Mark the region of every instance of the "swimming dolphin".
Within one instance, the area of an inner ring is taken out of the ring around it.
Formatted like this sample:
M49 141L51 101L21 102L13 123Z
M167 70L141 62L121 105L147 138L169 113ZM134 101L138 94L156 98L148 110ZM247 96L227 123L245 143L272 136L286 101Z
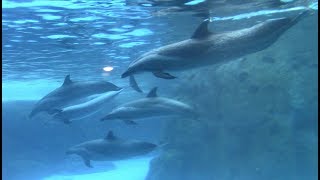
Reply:
M174 71L185 70L193 68L216 64L234 59L237 59L243 56L263 50L270 46L286 31L300 20L309 10L304 11L294 18L282 18L270 19L249 28L220 33L216 33L208 31L208 25L210 21L208 19L201 23L194 33L191 38L183 41L167 45L150 51L144 54L130 64L128 68L121 76L123 78L130 76L130 84L132 88L139 92L142 92L135 82L133 75L143 72L152 72L157 77L165 79L172 79L177 78L165 71Z
M122 119L125 123L130 124L138 124L132 120L137 119L153 117L158 116L173 116L177 115L184 116L192 116L196 115L196 114L192 107L182 102L175 100L167 98L157 96L157 86L150 91L146 97L141 99L126 103L114 109L108 114L103 118L102 117L101 121L107 120Z
M54 109L59 109L67 106L80 99L91 95L104 93L108 91L117 91L123 89L109 82L103 81L74 82L70 80L70 75L68 75L65 78L64 83L58 88L48 94L38 101L29 115L29 118L31 118L40 112L46 111L50 114L55 113Z
M91 100L84 103L66 107L67 108L60 109L56 109L57 113L52 116L56 119L60 120L66 124L70 124L72 120L79 120L89 116L99 111L109 102L123 90L121 88L121 90L113 92L108 92L101 95Z
M97 161L111 161L127 159L132 157L144 155L154 150L158 145L147 142L136 140L126 140L115 136L112 131L109 131L107 135L104 139L99 139L88 141L72 147L67 150L65 154L76 154L81 156L84 162L87 167L92 167L90 160Z

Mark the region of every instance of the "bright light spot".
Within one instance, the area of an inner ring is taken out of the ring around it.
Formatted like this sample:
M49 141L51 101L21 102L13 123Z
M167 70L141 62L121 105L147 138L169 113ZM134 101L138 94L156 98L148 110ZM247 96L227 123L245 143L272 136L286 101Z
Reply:
M113 70L113 67L109 66L107 66L103 68L104 71L109 72Z

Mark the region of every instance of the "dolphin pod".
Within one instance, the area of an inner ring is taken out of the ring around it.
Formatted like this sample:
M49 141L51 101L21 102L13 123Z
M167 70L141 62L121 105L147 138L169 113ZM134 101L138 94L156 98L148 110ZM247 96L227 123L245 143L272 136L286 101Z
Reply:
M219 33L208 31L209 20L203 21L189 39L154 49L142 55L131 63L128 68L121 76L121 78L129 77L130 86L138 92L142 92L135 79L134 75L145 72L152 72L155 77L166 79L174 79L176 77L167 71L177 71L217 64L240 58L246 55L264 50L270 46L285 32L299 21L308 11L304 11L294 18L282 18L270 19L251 27L227 32ZM72 82L69 75L67 75L62 86L56 89L38 101L29 116L30 118L41 112L47 112L65 123L69 123L75 119L80 119L96 112L101 109L103 105L121 92L121 88L109 82L102 81L82 82ZM81 156L87 168L92 166L90 161L111 161L124 159L147 154L155 149L157 145L147 142L135 140L125 140L114 135L110 130L105 138L87 141L69 148L65 154L75 154ZM157 86L150 91L146 97L140 99L125 103L115 108L100 120L107 121L119 119L128 124L137 124L134 120L159 116L193 116L197 115L193 107L189 105L179 101L163 97L158 97L157 92ZM110 93L95 98L80 104L74 102L102 93Z
M147 142L136 140L126 140L118 137L114 135L112 131L109 131L106 137L102 139L98 139L85 142L74 146L70 148L65 153L69 155L74 154L81 156L84 162L87 167L92 167L90 160L97 161L112 161L126 159L138 156L144 155L154 150L158 145Z
M141 99L132 101L124 104L114 109L108 114L103 118L102 117L101 121L107 120L111 120L120 119L129 124L137 124L132 120L139 119L160 116L166 116L179 115L181 116L196 115L192 107L182 102L175 100L167 98L157 96L157 86L150 91L146 97Z
M55 114L56 110L67 106L71 104L80 99L87 97L91 95L104 93L110 91L117 91L123 89L109 82L103 81L75 82L71 81L69 74L65 78L64 83L58 88L48 94L38 101L29 115L29 118L31 118L37 114L44 111L50 114Z
M239 58L243 56L263 50L270 46L285 32L299 21L309 10L305 10L297 16L293 18L284 18L270 19L248 28L232 31L220 33L210 32L208 29L209 19L206 20L201 23L193 34L190 39L164 46L145 53L131 63L128 68L120 77L123 78L130 77L130 84L132 88L141 93L141 90L136 83L133 75L144 72L152 72L155 77L166 79L172 79L177 78L166 71L178 71L210 65L216 64Z

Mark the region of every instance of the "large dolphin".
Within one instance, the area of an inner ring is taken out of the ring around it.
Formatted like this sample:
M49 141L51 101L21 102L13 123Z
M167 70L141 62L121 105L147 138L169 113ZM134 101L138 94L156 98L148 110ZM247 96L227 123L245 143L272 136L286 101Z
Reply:
M123 89L109 82L103 81L97 81L77 82L73 82L70 78L70 74L65 77L64 83L58 88L48 94L38 101L29 115L29 118L31 118L40 112L47 112L51 114L55 113L55 109L59 109L67 106L73 103L78 100L95 94L99 94L104 93L110 91L117 91Z
M175 100L167 98L157 96L157 86L150 91L146 97L141 99L126 103L114 109L108 114L103 118L102 117L101 121L108 120L112 120L119 119L123 120L126 124L137 124L133 120L137 119L154 117L157 116L195 116L196 114L192 107L182 102Z
M184 70L204 66L220 63L239 58L243 56L263 50L270 46L285 32L299 21L310 10L307 10L302 12L294 18L282 18L270 19L248 28L232 31L220 33L216 33L208 31L208 25L210 21L208 19L201 23L194 33L191 38L183 41L167 45L150 51L142 55L130 64L127 70L120 76L123 78L130 76L130 83L133 88L139 92L142 92L135 82L133 75L143 72L152 72L157 77L167 79L173 79L176 77L165 71L173 71Z
M109 131L107 135L104 139L99 139L88 141L72 147L67 150L65 154L76 154L81 156L86 166L92 167L90 160L97 161L111 161L127 159L132 157L144 155L154 150L158 145L147 142L136 140L126 140L115 136L112 131Z
M56 109L57 113L53 116L54 118L67 124L71 123L71 121L75 120L79 120L89 116L99 111L116 96L123 90L118 90L120 91L114 91L105 93L91 100L84 103L66 107L61 109Z

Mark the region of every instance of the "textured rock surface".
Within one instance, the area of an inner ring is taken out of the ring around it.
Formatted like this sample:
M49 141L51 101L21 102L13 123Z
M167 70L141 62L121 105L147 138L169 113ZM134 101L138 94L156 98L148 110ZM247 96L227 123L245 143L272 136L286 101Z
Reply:
M318 75L317 16L312 16L299 23L279 39L276 43L266 50L226 64L199 69L187 74L180 78L182 82L176 86L177 97L187 102L194 104L202 115L197 119L177 119L168 123L163 139L170 144L164 150L162 155L152 161L149 173L147 177L148 180L183 180L244 179L248 180L263 179L313 179L317 178L318 122Z

